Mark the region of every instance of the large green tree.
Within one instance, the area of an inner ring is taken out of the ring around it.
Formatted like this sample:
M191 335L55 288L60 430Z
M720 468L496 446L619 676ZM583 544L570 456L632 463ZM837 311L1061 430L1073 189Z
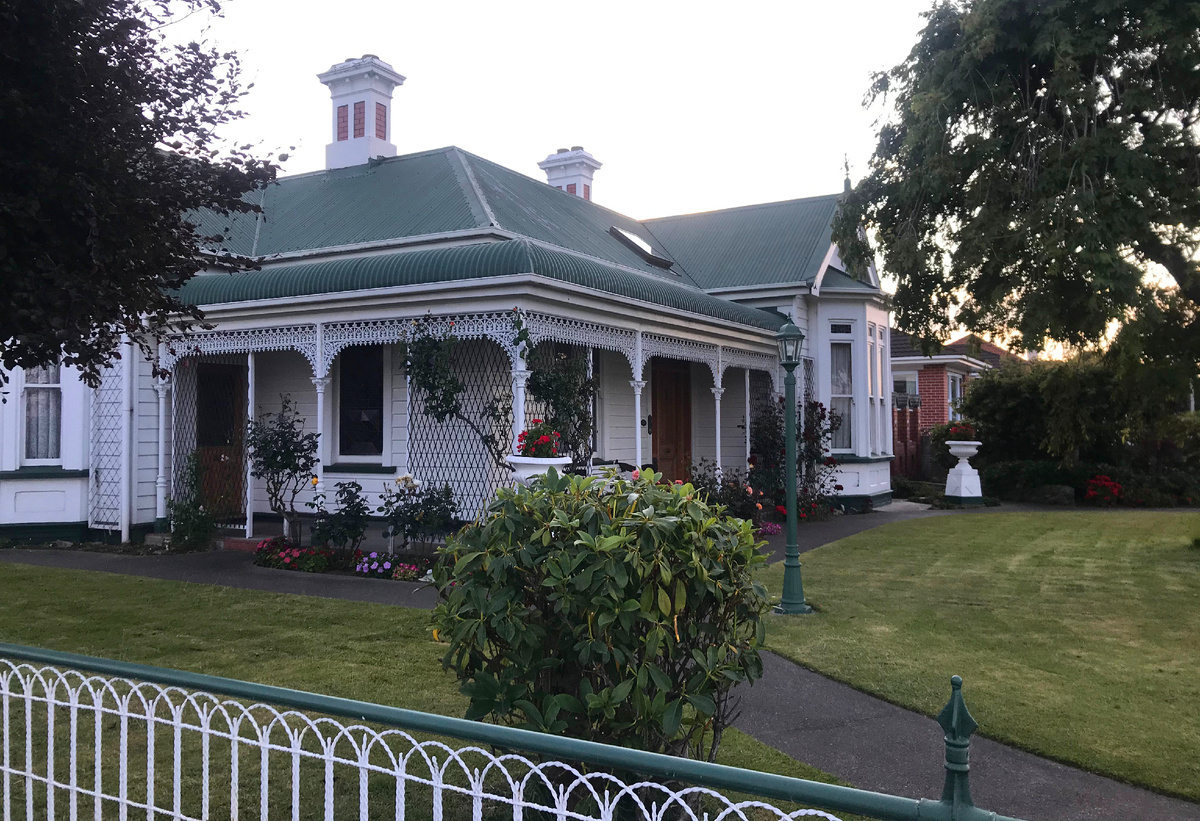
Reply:
M220 236L205 236L192 214L256 211L256 197L244 195L274 179L276 168L268 159L254 159L245 147L221 148L219 128L243 115L237 105L243 94L237 56L199 43L168 43L172 22L194 13L218 14L218 0L0 0L0 364L7 368L42 364L58 359L78 367L93 384L126 333L138 333L148 347L175 314L197 321L199 313L180 304L171 292L205 265L243 267L246 263L221 252Z
M868 174L847 197L835 221L835 235L851 267L862 267L873 253L860 226L870 228L886 271L899 279L894 309L899 327L932 341L959 325L1011 340L1017 347L1037 349L1048 339L1084 345L1104 338L1115 322L1136 324L1145 312L1157 316L1146 328L1160 327L1165 303L1183 325L1192 363L1200 356L1198 234L1200 226L1200 4L1191 0L959 0L936 5L907 60L875 78L866 102L889 102Z

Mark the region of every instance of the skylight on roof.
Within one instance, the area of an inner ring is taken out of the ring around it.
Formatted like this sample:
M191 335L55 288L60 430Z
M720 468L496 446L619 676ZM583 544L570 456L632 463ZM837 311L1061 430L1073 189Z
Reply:
M654 254L653 250L650 244L636 234L621 228L614 226L615 229L628 241L636 245L647 254Z
M610 227L608 232L648 262L658 267L669 269L674 265L673 261L655 252L650 244L641 237L629 231L614 225Z

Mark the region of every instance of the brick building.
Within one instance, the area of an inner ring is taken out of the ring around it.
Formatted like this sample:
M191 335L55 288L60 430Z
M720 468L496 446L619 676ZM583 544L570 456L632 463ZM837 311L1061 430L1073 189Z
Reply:
M997 367L1006 360L1024 361L1018 356L973 334L969 334L944 346L938 354L925 355L908 334L892 329L890 336L893 374L892 417L896 459L892 462L893 475L915 476L920 471L920 441L930 428L959 418L958 404L972 379L977 378L982 371Z

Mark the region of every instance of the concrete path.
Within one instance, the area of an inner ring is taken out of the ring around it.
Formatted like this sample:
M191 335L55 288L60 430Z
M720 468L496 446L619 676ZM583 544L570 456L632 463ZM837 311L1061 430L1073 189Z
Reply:
M741 714L735 725L757 739L797 759L835 775L860 788L914 797L940 797L944 778L944 746L941 728L930 718L890 704L808 670L770 653L765 653L763 680L739 690ZM1174 799L1058 763L976 736L971 741L971 790L976 805L996 813L1030 821L1098 821L1105 818L1126 821L1200 821L1200 804ZM963 692L970 707L970 682ZM987 717L975 716L985 725Z
M863 788L916 797L939 797L943 778L943 743L940 729L932 719L876 699L767 652L763 680L741 691L741 714L736 725L764 743ZM1200 821L1200 805L1167 797L1038 757L977 736L972 743L972 790L976 804L994 812L1031 821L1166 821ZM436 601L432 589L417 584L279 571L255 567L250 553L221 552L172 556L127 556L64 550L0 549L0 561L101 571L163 579L430 609ZM1010 505L973 511L938 511L901 500L868 514L843 516L802 526L799 545L802 552L893 521L947 515L981 515L1018 509ZM783 558L784 538L782 534L768 538L772 561ZM965 695L970 705L969 681Z

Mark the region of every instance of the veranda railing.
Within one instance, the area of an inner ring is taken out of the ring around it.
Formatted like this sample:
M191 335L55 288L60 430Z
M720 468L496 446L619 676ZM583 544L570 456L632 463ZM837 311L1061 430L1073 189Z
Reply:
M5 819L145 817L179 819L291 818L504 819L539 821L668 821L672 819L762 821L846 813L893 821L1012 821L972 806L968 782L969 738L976 728L963 701L958 677L939 721L946 733L945 786L941 800L911 799L374 704L217 677L10 644L0 643L0 778L0 817ZM448 738L468 742L468 746L451 747Z

